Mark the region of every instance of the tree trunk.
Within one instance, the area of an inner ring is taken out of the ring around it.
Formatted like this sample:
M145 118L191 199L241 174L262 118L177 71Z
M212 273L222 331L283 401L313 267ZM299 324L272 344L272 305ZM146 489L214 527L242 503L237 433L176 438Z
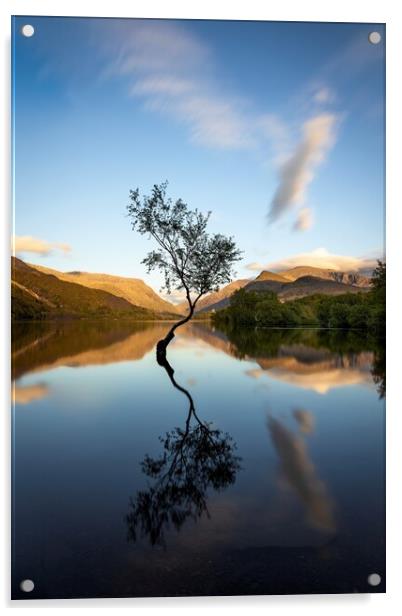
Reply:
M186 317L175 324L169 331L166 336L157 343L156 351L156 355L158 364L165 367L166 361L166 350L168 345L175 336L175 331L179 326L183 325L189 321L192 317L194 313L195 303L190 305L190 309L189 313Z

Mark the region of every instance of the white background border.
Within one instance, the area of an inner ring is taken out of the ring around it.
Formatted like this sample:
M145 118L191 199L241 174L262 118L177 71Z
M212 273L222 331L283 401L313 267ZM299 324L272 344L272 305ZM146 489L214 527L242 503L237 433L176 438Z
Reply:
M105 609L111 612L117 608L134 608L137 614L159 612L166 614L186 613L223 612L242 614L247 610L266 615L269 609L287 615L297 610L299 616L326 613L365 614L392 613L401 604L402 590L401 544L402 508L401 476L402 470L402 392L397 388L402 378L400 351L400 324L397 317L401 317L402 205L401 190L402 178L401 151L402 78L402 28L401 3L396 0L359 1L337 0L330 2L307 0L281 0L277 2L258 0L233 1L205 0L197 2L170 0L127 1L116 0L112 2L83 0L3 0L1 7L1 44L2 53L1 72L0 117L3 129L1 147L2 192L1 259L1 335L0 373L2 377L2 404L1 477L3 488L0 508L4 548L0 562L0 585L1 607L16 610L42 608L75 610L75 614L84 609L94 610ZM388 272L387 351L387 593L383 595L335 595L177 599L115 599L11 602L9 598L10 578L10 485L9 334L9 258L11 228L10 127L10 26L12 14L41 15L237 19L255 19L299 21L328 21L385 22L387 26L387 267Z

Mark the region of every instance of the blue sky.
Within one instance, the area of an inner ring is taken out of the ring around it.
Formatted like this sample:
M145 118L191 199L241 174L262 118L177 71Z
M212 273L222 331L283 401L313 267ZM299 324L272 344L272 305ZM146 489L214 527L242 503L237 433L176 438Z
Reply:
M95 271L142 278L158 290L160 279L147 275L141 262L152 243L132 231L125 213L129 190L138 186L145 194L153 184L168 179L171 197L182 197L193 209L212 210L211 231L234 235L245 256L237 267L238 277L254 276L263 268L277 269L302 263L340 269L358 269L369 265L383 253L384 191L384 26L376 24L178 21L24 17L14 19L13 58L14 70L15 237L17 254L28 261L63 270ZM380 45L369 44L367 35L374 30L383 34ZM24 38L20 28L28 22L35 27L34 37Z

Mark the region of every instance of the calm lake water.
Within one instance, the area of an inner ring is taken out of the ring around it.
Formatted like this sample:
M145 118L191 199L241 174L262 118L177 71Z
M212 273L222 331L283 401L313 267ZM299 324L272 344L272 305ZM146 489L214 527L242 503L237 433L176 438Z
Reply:
M309 330L273 330L222 332L207 324L195 323L180 330L168 349L168 366L157 365L154 345L169 328L168 324L82 323L18 324L13 331L13 598L33 598L367 592L385 591L385 460L384 355L374 344L358 334ZM35 582L33 593L22 593L18 584L27 577ZM372 572L382 575L381 585L372 588L366 580Z

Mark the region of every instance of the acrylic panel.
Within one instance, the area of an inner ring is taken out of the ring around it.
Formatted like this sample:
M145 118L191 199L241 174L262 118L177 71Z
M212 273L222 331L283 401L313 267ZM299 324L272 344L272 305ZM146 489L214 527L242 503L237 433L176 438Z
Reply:
M13 210L12 303L12 599L385 592L385 367L384 132L385 24L76 18L19 16L12 19Z

